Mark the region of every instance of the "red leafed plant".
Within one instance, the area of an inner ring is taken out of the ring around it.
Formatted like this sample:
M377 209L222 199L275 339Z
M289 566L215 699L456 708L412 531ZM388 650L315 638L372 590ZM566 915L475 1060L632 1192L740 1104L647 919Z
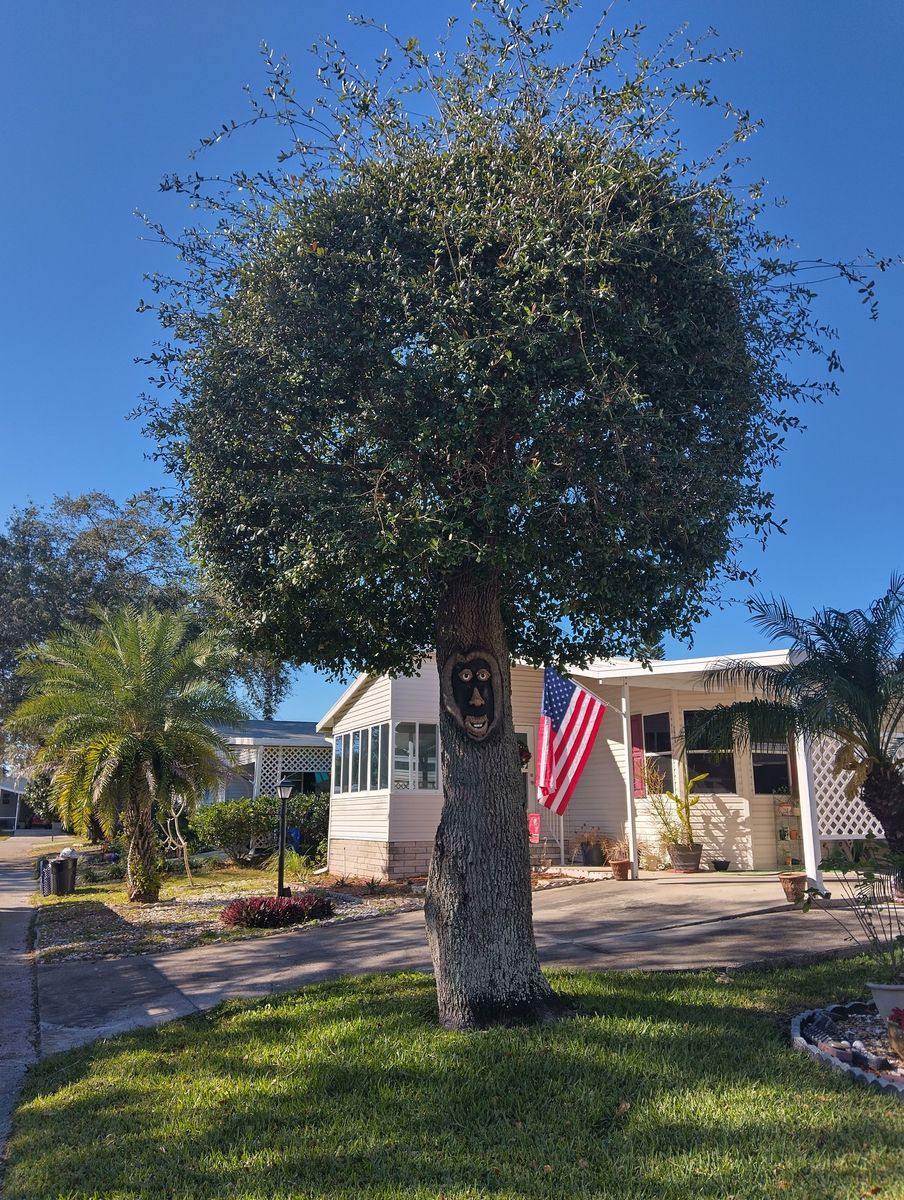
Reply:
M896 1007L890 1011L888 1019L890 1023L892 1023L904 1028L904 1008Z
M333 914L333 903L325 897L309 893L295 897L254 896L235 899L224 908L220 915L221 922L226 925L253 928L277 928L328 917Z

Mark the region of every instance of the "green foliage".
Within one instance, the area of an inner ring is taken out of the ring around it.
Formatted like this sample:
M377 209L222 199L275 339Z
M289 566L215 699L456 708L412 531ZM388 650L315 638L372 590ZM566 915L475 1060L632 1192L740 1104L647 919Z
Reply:
M721 578L745 574L734 558L740 529L764 536L775 522L763 474L779 461L785 434L799 424L792 405L833 390L834 335L812 316L812 267L795 261L790 242L763 229L763 182L744 187L745 169L732 150L756 128L747 113L724 104L729 142L698 163L682 151L677 112L719 104L701 73L727 56L689 45L685 57L642 50L642 28L613 31L602 21L579 62L562 61L560 33L575 5L503 6L486 2L456 54L445 44L431 57L414 40L394 39L370 78L329 39L321 45L318 98L308 110L271 54L266 102L255 108L254 124L270 111L291 133L283 174L237 172L228 187L198 175L164 184L210 212L214 229L193 228L174 240L185 275L153 280L160 320L173 339L148 360L174 401L148 400L149 427L182 485L204 563L246 635L277 654L332 670L409 671L434 643L437 608L449 580L463 572L497 579L511 652L535 664L648 651L666 630L686 638ZM848 263L822 264L818 271L852 279L872 302L872 276ZM827 362L825 379L799 381L789 366L797 353Z
M102 492L93 492L75 497L57 497L46 508L30 504L14 510L0 536L0 610L5 615L0 630L0 720L24 697L24 680L17 674L18 656L27 646L59 633L66 621L89 621L92 606L115 607L126 604L152 603L158 607L179 608L187 602L193 587L192 572L179 545L178 531L153 492L140 493L120 504Z
M822 609L805 619L795 615L784 600L757 598L751 602L753 624L775 641L790 643L789 662L775 666L746 661L728 661L707 673L706 682L710 689L737 688L757 694L755 698L706 710L693 733L715 745L747 746L762 743L784 743L802 734L805 738L831 737L840 743L835 770L851 772L846 788L849 799L860 794L900 853L904 848L904 764L899 751L904 709L904 578L894 574L887 592L865 610Z
M255 798L242 798L216 802L197 808L190 819L191 830L201 844L223 849L235 863L244 863L261 857L261 852L270 849L278 843L279 798L262 796ZM300 828L302 846L317 854L321 842L326 838L329 812L329 796L325 794L295 795L287 803L287 826Z
M215 678L218 647L211 637L187 638L188 618L183 614L126 608L113 612L97 611L97 627L71 624L60 634L26 651L19 668L30 692L10 720L16 731L41 743L36 759L53 770L51 798L65 824L84 834L94 818L111 837L121 818L129 841L128 870L131 896L154 898L159 885L158 847L153 825L154 812L167 812L175 795L189 804L207 788L218 784L226 745L211 726L241 718L241 711Z

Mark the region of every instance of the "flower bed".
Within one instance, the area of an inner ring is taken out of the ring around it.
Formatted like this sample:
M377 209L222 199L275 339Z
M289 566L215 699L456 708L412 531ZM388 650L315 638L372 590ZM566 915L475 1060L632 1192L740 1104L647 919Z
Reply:
M896 1055L889 1044L885 1022L876 1014L875 1004L857 1001L805 1012L794 1018L791 1024L792 1044L833 1069L843 1071L859 1082L904 1101L904 1061Z
M333 915L333 905L330 898L311 893L298 896L255 896L239 898L229 903L220 914L220 919L223 924L230 927L259 928L280 928L327 918Z

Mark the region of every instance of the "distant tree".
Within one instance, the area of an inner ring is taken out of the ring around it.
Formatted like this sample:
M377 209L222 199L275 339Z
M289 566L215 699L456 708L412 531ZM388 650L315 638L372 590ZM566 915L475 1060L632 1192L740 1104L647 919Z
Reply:
M63 822L85 834L93 817L110 837L121 820L128 841L127 870L129 900L155 902L159 894L158 842L153 818L168 819L175 796L190 804L221 779L226 744L212 726L242 719L243 712L218 681L216 640L206 635L188 639L189 620L185 614L128 608L97 614L97 626L73 625L24 653L20 669L29 693L10 719L14 728L40 745L36 761L52 769L51 798Z
M755 698L709 709L694 733L714 745L746 745L786 741L801 734L807 738L829 737L838 742L835 770L852 773L846 790L849 799L859 796L870 813L879 821L892 852L904 857L904 759L901 742L904 729L904 578L894 575L887 593L864 610L842 611L826 607L807 618L796 616L784 600L757 598L752 604L752 623L773 640L787 642L792 653L788 664L770 666L748 661L728 661L707 673L708 685L715 688L739 688L756 692Z
M700 76L719 56L692 46L645 55L641 27L618 33L601 21L579 61L561 60L557 37L574 4L553 0L544 5L482 3L457 52L448 38L434 55L394 37L369 78L329 39L322 45L318 99L307 108L293 90L285 65L269 56L270 84L250 123L274 115L290 134L282 174L235 173L230 189L198 175L165 183L211 211L214 225L174 239L185 275L156 281L159 317L173 340L152 357L164 400L148 401L151 429L183 487L204 567L233 602L250 635L278 657L334 671L410 672L433 650L440 675L443 808L430 870L426 914L443 1025L467 1029L500 1021L553 1019L562 1010L539 968L532 932L528 846L518 748L511 720L509 656L556 665L651 648L666 630L687 639L721 578L745 575L735 557L740 529L764 536L775 523L764 475L779 459L785 433L799 424L793 404L833 389L830 381L798 382L788 365L797 352L837 362L831 336L812 314L811 270L762 227L762 184L738 187L730 146L746 141L755 124L728 104L729 145L694 163L681 145L676 108L718 104ZM846 264L827 272L854 278L871 301L871 279Z
M0 538L0 722L22 698L24 681L17 673L18 655L25 647L58 632L67 621L87 620L91 606L114 607L121 605L152 603L159 607L182 608L194 591L193 574L179 543L179 533L152 491L138 494L120 504L101 491L55 498L46 508L30 504L13 511Z

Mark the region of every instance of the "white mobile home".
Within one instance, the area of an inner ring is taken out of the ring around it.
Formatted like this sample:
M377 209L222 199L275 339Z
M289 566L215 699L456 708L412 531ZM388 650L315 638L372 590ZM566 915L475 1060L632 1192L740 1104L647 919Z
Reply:
M602 698L607 707L597 740L564 817L559 818L537 804L534 774L543 671L517 663L512 670L512 705L515 730L531 757L524 770L526 811L539 813L540 840L535 851L554 862L580 861L581 832L592 828L609 837L627 837L637 857L659 845L659 831L644 794L644 763L651 758L666 777L666 787L681 789L684 773L709 775L697 790L705 794L694 810L695 830L704 847L703 866L713 859L729 859L734 870L771 870L802 866L815 878L822 840L860 837L879 828L862 806L843 800L842 783L831 771L832 747L768 745L729 754L691 748L680 758L681 735L699 709L740 698L740 693L716 693L703 689L702 673L718 660L696 658L643 664L616 660L569 672L575 680ZM333 744L329 846L330 869L345 875L405 877L426 872L442 804L438 734L439 686L435 663L428 659L417 676L406 678L360 676L316 726ZM787 651L770 651L742 657L773 665L786 661Z

